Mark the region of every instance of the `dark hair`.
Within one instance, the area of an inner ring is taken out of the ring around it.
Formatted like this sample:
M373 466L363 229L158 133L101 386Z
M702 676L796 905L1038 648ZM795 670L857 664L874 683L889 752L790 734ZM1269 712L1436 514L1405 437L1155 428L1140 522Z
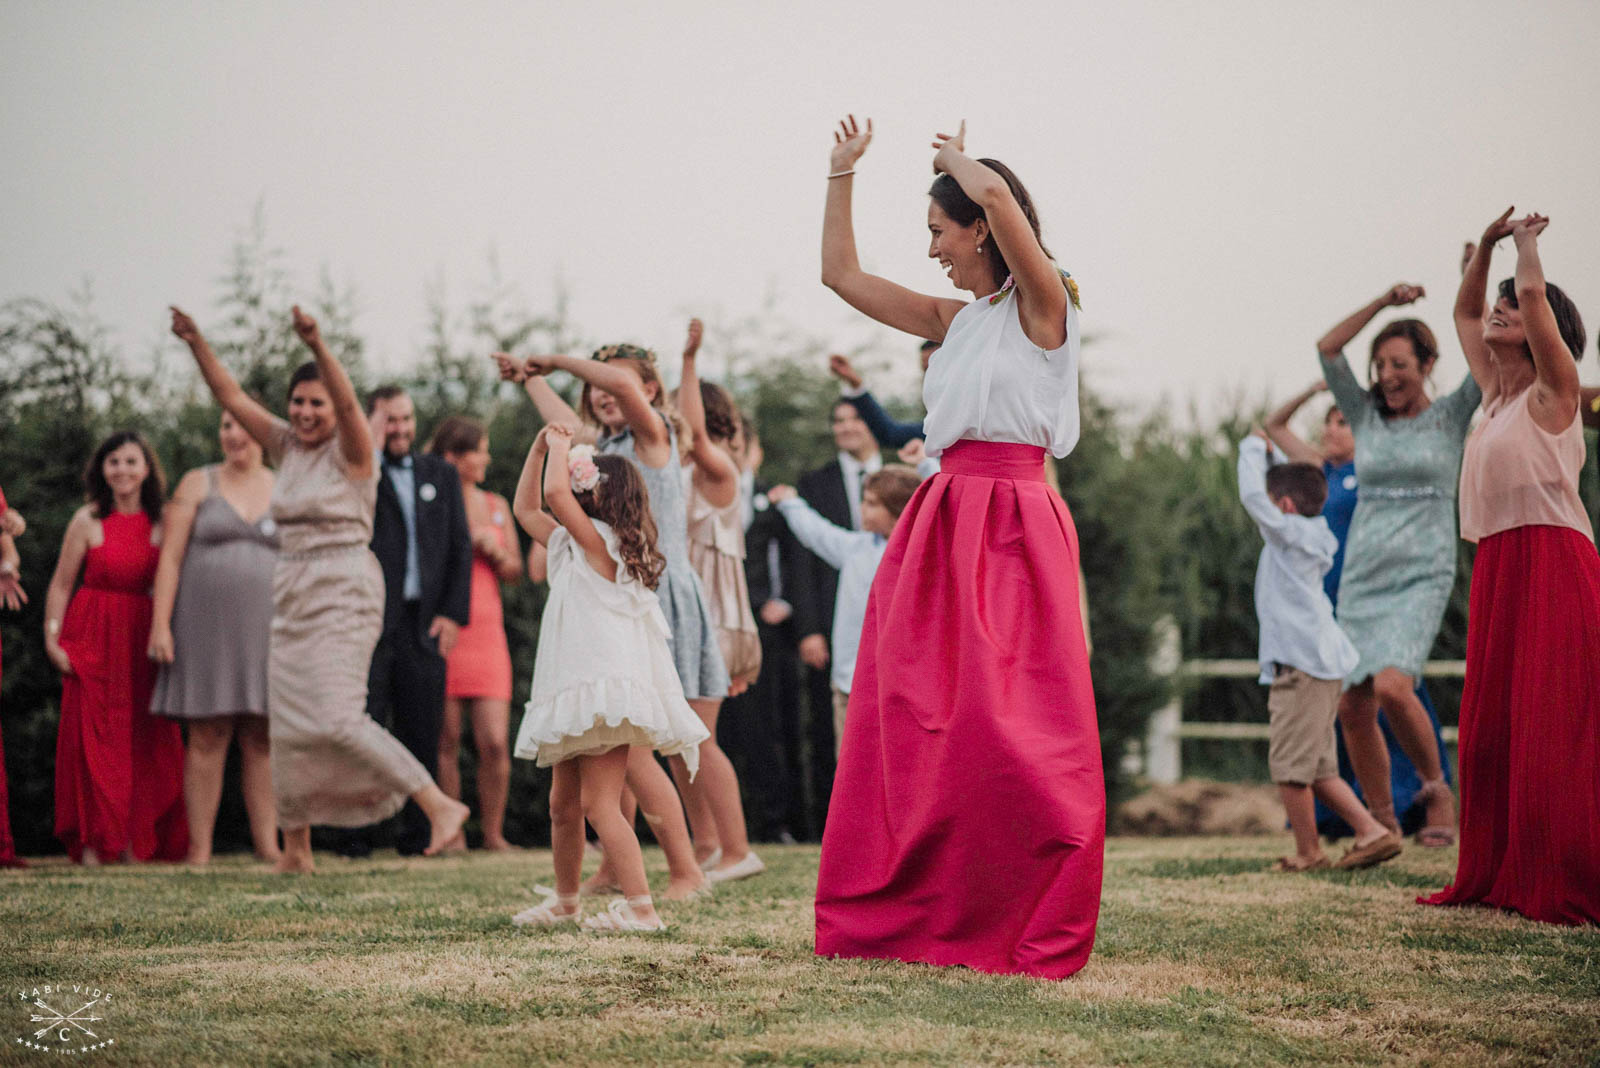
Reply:
M386 384L371 391L366 398L365 409L366 413L369 417L375 412L377 405L381 402L405 395L407 391L401 386L394 384Z
M1562 339L1573 355L1574 361L1581 361L1586 341L1586 331L1577 307L1556 284L1547 282L1545 288L1545 294L1554 315ZM1518 307L1514 278L1508 278L1500 282L1497 294L1514 308ZM1525 355L1531 360L1531 349L1525 342L1524 347Z
M929 189L929 195L952 221L963 227L970 226L981 217L987 221L983 208L970 198L955 179L948 174L940 174ZM1030 224L1035 238L1047 257L1054 258L1042 241L1040 221L1031 197L1016 175L1005 165L996 160L984 158L977 161L999 175L1006 183L1012 196ZM989 240L985 242L986 253L993 271L995 288L999 289L1011 271L1002 254L997 241Z
M102 520L115 512L115 495L104 475L103 464L110 454L128 444L136 444L143 453L148 469L147 475L140 487L140 507L153 523L160 521L165 495L165 479L160 463L147 441L139 432L131 430L121 430L113 433L99 445L85 468L83 476L87 500L95 517Z
M1370 385L1370 393L1379 414L1384 417L1392 414L1380 384L1373 380L1372 371L1379 348L1388 340L1398 337L1408 340L1418 361L1419 371L1425 376L1438 357L1439 351L1437 341L1431 329L1421 319L1405 318L1388 323L1375 335L1370 348L1368 373Z
M932 349L936 349L942 347L942 342L930 339L923 340L919 348L919 352L926 352Z
M654 384L657 392L650 403L659 410L665 411L666 392L657 370L653 352L630 344L604 346L590 357L604 362L622 364L633 369L645 385ZM591 399L591 386L586 380L582 388L579 407L580 414L585 421L593 425L600 425L600 420L594 411Z
M425 451L431 454L444 457L463 454L475 451L488 433L481 422L466 416L453 415L444 419L433 432Z
M738 408L731 394L724 388L714 383L702 380L699 385L701 399L704 410L707 434L714 441L731 442L740 430L740 417Z
M922 482L914 468L901 464L888 464L866 478L863 483L863 493L871 491L897 520Z
M666 567L666 560L658 548L658 530L651 512L647 487L639 470L633 462L615 454L597 454L594 463L603 477L593 489L580 492L574 488L574 495L586 515L608 524L616 535L623 562L629 572L648 588L655 590Z
M286 399L292 399L295 390L300 384L311 381L322 381L322 376L318 364L314 361L307 361L297 367L290 377L286 394Z
M1284 463L1271 466L1267 471L1265 479L1267 491L1274 501L1287 495L1294 504L1298 513L1303 516L1314 516L1320 513L1327 496L1327 481L1319 466L1307 463Z

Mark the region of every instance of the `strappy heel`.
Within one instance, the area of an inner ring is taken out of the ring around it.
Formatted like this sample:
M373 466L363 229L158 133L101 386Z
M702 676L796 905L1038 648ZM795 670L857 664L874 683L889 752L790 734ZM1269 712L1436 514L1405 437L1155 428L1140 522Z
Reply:
M1455 810L1454 796L1448 784L1443 778L1423 782L1416 796L1430 807L1438 800L1448 804L1451 814L1449 823L1427 824L1416 835L1417 844L1427 848L1444 848L1454 845L1456 841Z
M654 904L652 897L648 894L627 898L618 898L612 901L607 911L585 918L581 925L585 930L601 933L666 931L668 926L658 916L654 922L645 921L635 912L635 908Z
M512 921L514 925L550 928L569 924L576 925L581 921L581 895L561 895L549 887L537 885L532 889L543 897L543 901L514 915ZM567 912L555 912L556 905L571 910Z

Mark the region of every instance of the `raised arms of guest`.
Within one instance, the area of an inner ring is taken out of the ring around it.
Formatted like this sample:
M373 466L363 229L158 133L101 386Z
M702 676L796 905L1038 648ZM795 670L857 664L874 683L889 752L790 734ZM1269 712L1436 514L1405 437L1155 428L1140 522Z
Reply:
M507 353L497 352L490 357L496 362L501 379L522 385L534 403L541 419L547 424L560 424L568 426L575 431L581 426L581 419L571 407L549 384L541 375L528 373L524 363Z
M1325 381L1319 381L1287 401L1268 415L1264 425L1264 431L1270 442L1278 447L1292 462L1307 463L1320 467L1326 457L1322 451L1303 439L1289 427L1289 421L1311 398L1328 389Z
M652 468L660 468L673 460L670 433L662 413L655 407L640 375L630 368L595 358L579 358L563 355L529 356L522 365L525 379L534 380L558 370L568 372L585 383L586 408L593 419L607 429L616 430L625 425L633 434L635 453L642 463ZM573 429L577 426L566 417L551 419L546 420ZM567 413L572 409L561 402ZM652 384L651 389L659 389L659 384Z
M1015 283L1021 324L1028 339L1041 348L1052 351L1066 342L1066 313L1069 297L1064 279L1037 236L1036 221L1020 206L994 161L975 160L964 153L965 121L954 138L940 133L931 146L938 150L933 163L935 174L947 174L984 214L966 222L951 218L934 197L928 208L929 256L944 266L952 284L977 298L1000 290L1009 274ZM882 323L926 339L941 340L965 302L921 294L861 270L856 250L851 201L854 168L871 141L871 119L863 130L850 115L835 132L823 226L822 281L856 309Z
M689 455L694 463L693 479L701 495L712 507L723 508L732 503L738 492L739 468L729 453L713 441L707 430L706 414L697 371L697 355L703 336L703 327L699 318L690 321L682 362L682 373L678 396L678 410L691 431L692 439Z

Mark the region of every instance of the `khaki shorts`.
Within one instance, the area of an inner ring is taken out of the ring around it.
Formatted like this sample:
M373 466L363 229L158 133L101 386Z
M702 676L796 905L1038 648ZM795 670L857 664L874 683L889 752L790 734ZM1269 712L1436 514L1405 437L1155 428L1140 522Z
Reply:
M843 692L834 685L831 689L832 695L833 721L835 740L835 757L838 758L841 748L850 694Z
M1281 668L1269 690L1268 703L1270 728L1269 769L1273 783L1305 785L1338 775L1335 730L1342 681L1317 679L1296 668Z

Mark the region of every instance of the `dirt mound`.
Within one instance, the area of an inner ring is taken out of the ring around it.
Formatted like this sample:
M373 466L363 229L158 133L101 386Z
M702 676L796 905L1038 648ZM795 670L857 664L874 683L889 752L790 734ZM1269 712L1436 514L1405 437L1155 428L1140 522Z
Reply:
M1198 780L1187 780L1173 785L1154 787L1126 801L1115 810L1111 830L1116 834L1154 836L1267 834L1281 832L1284 826L1284 812L1274 787Z

